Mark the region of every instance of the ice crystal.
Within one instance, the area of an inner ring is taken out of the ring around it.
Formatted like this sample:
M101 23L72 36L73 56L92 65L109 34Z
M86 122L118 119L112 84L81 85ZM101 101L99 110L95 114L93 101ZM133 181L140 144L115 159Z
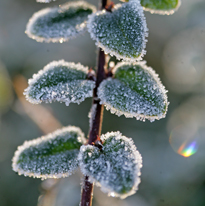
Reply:
M146 38L148 36L147 31L148 31L145 18L143 13L143 9L138 0L133 0L123 5L119 4L115 6L112 12L108 12L104 10L103 11L99 11L89 16L87 26L91 36L96 41L96 45L100 47L107 53L111 55L115 55L118 59L122 59L126 60L131 61L141 60L141 57L145 54L145 50Z
M32 16L27 25L26 32L29 37L39 42L59 42L61 43L67 41L71 38L73 38L77 35L84 32L86 29L86 23L88 15L96 11L95 7L83 1L78 1L74 2L69 2L58 7L50 8L46 8L37 12Z
M102 191L108 193L109 196L114 196L124 198L135 193L138 188L140 181L140 169L142 166L142 158L140 154L137 150L132 139L128 138L124 136L119 132L112 132L101 136L101 140L104 142L101 150L94 146L90 145L86 145L81 146L79 156L80 167L84 175L89 176L89 180L96 183L98 187L101 186Z
M68 126L58 130L45 136L29 141L25 141L23 145L18 147L18 150L16 151L12 161L12 166L14 171L18 172L19 175L23 175L31 177L35 177L44 179L49 178L57 178L66 177L72 174L77 168L79 163L77 158L79 153L80 146L86 142L84 135L80 129L76 127L72 126Z
M172 14L178 9L181 4L181 0L150 0L141 0L141 4L146 12L147 11L148 11L152 13L160 14L164 15L164 14L168 15Z
M88 68L78 63L78 64L66 62L63 60L58 61L54 61L45 66L44 69L39 71L38 74L34 74L32 79L29 79L29 86L25 90L24 94L25 94L28 101L34 104L37 104L43 102L50 103L53 101L66 102L64 103L68 106L71 102L80 104L84 99L88 97L92 97L93 93L93 89L95 86L95 82L91 80L85 80L88 72Z
M93 104L88 115L89 119L89 122L90 130L92 130L93 121L95 117L96 114L97 104Z
M127 62L123 62L117 64L113 71L114 75L114 78L109 78L103 81L100 85L98 89L98 96L101 100L100 104L105 104L105 107L111 111L119 116L124 114L127 118L136 117L137 120L143 120L148 119L153 122L156 119L164 118L166 114L168 105L166 91L160 80L157 75L152 68L145 65L146 62L131 63Z

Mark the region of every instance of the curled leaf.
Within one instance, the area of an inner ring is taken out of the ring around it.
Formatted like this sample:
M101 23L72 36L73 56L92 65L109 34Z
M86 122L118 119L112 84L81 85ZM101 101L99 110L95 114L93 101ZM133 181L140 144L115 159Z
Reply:
M28 101L34 104L38 104L42 102L49 103L53 101L66 102L64 103L68 106L71 102L80 104L83 101L88 97L92 97L93 93L93 90L95 86L95 82L91 80L86 80L88 72L88 67L82 66L84 65L67 62L63 60L58 61L54 61L45 66L44 69L39 71L38 74L34 74L32 79L29 79L29 86L25 90L24 94L25 94Z
M145 54L146 38L148 36L147 31L148 31L145 18L143 13L143 9L139 2L140 1L133 0L123 4L119 4L115 6L112 12L108 12L105 10L97 12L89 16L88 22L87 26L91 36L96 41L96 45L100 47L107 53L111 55L115 55L118 59L122 59L126 60L131 61L141 60L141 57Z
M94 182L101 187L102 191L108 193L109 196L113 196L117 197L124 198L135 193L138 188L140 181L140 169L142 166L142 158L140 154L137 150L132 139L130 139L124 136L119 132L112 132L101 136L101 140L104 142L101 150L95 146L89 145L84 145L80 148L79 159L80 163L80 167L84 175L89 176L89 181Z
M160 80L157 75L152 68L145 65L146 62L133 63L125 62L121 62L123 63L118 63L114 69L114 78L109 78L103 81L100 85L98 89L98 96L101 100L101 104L105 104L105 107L111 111L111 113L114 113L119 116L124 115L129 118L134 117L138 120L143 120L147 119L151 121L158 119L164 118L166 114L168 105L166 91Z
M58 7L50 8L46 8L39 11L34 14L29 21L26 28L26 33L30 38L34 39L39 42L59 42L61 43L67 41L71 38L73 38L82 33L86 30L86 23L88 15L96 11L96 8L92 5L91 5L84 1L77 1L75 2L69 2Z
M45 136L29 141L25 141L23 145L18 147L18 150L16 151L12 161L12 166L14 171L18 172L19 175L23 175L31 177L42 178L42 179L51 178L57 178L66 177L72 174L77 168L79 163L77 159L81 145L85 143L86 141L82 132L78 127L69 126L58 130Z

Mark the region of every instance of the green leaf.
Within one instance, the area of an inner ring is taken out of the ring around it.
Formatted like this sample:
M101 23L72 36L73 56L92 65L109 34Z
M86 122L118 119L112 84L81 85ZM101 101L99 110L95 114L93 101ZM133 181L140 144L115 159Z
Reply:
M138 188L140 181L140 169L142 166L142 158L140 154L136 149L133 140L128 138L124 136L119 132L112 132L101 136L101 140L103 141L103 146L101 150L94 146L90 145L85 145L80 148L79 159L80 163L80 167L84 175L89 176L89 181L97 183L97 186L101 186L102 191L106 192L109 196L113 196L117 197L124 198L135 193Z
M172 14L179 8L181 4L181 0L142 0L140 1L142 6L145 11L149 11L150 13L154 13L164 15L168 15ZM129 0L119 0L125 2L129 2ZM135 0L137 1L139 0Z
M181 0L141 0L141 5L145 8L143 9L152 13L162 14L166 14L168 15L172 14L178 9L181 4Z
M86 80L88 72L88 67L84 67L84 66L78 63L78 64L66 62L63 60L58 61L54 61L45 66L43 69L38 72L38 74L34 74L32 79L29 79L29 86L25 90L24 94L25 94L28 101L34 104L37 104L42 102L49 103L53 101L66 102L64 103L68 106L71 102L80 104L83 101L88 97L92 97L93 93L93 90L95 86L95 82L91 80Z
M29 141L25 141L23 145L18 147L18 150L16 151L12 161L12 166L14 171L19 173L17 174L31 177L35 177L44 179L49 178L57 178L66 177L72 174L77 168L79 163L77 157L78 156L80 147L86 142L84 135L80 129L72 126L68 126L58 130L45 136Z
M105 107L111 111L119 116L124 114L128 118L134 117L138 120L143 120L148 119L151 121L158 119L164 118L166 114L168 105L166 91L160 80L157 75L152 68L145 65L146 62L132 63L127 62L123 62L116 65L114 69L114 78L109 78L103 81L100 85L98 89L98 96L101 100L101 104L105 104Z
M93 14L89 16L88 22L87 26L91 36L96 41L96 45L100 47L107 53L111 55L115 55L118 59L122 59L132 61L140 60L145 53L145 48L147 33L148 30L143 12L143 9L139 2L140 1L133 0L128 3L119 4L115 6L112 12L108 12L104 10Z
M32 16L27 25L26 32L29 37L39 42L59 42L61 43L67 41L71 38L73 38L82 33L86 30L86 23L88 15L96 11L96 8L92 5L91 5L84 1L77 1L75 2L69 2L58 7L50 8L46 8L37 12Z

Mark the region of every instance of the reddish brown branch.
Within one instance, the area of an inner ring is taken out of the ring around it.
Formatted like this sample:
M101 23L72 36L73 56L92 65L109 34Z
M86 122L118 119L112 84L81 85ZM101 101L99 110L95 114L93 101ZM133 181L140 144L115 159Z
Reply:
M88 176L85 176L84 178L84 182L82 186L82 190L81 201L80 205L83 206L91 206L92 204L93 188L93 184L88 181Z
M93 104L97 104L96 105L94 113L95 114L93 118L92 116L92 124L90 129L89 136L88 144L91 144L97 140L101 133L102 121L103 116L103 112L104 106L99 104L100 100L98 98L97 94L97 90L101 82L106 78L105 69L105 55L103 50L101 49L99 49L98 63L97 76L96 82L96 86L93 92ZM91 206L92 204L93 188L93 184L88 181L90 177L86 176L84 178L84 182L82 188L82 193L80 206ZM105 8L107 4L107 0L102 0L102 4L101 9L103 9Z
M110 0L102 0L102 4L101 9L104 9L105 8L107 4Z
M97 140L97 136L100 136L101 132L102 121L103 113L103 105L101 105L99 104L99 100L97 96L97 90L100 84L106 77L105 70L104 71L105 59L105 55L101 48L100 50L99 48L98 66L97 74L96 87L94 90L93 95L93 104L96 104L96 108L95 115L92 122L92 126L90 131L89 136L88 144L91 144Z
M95 114L92 120L92 123L91 128L89 133L89 137L88 144L92 145L98 138L100 136L101 132L102 123L103 113L104 106L99 103L100 102L97 96L97 89L100 84L106 77L104 68L105 62L105 56L104 52L100 49L99 49L98 68L97 73L96 88L94 89L93 96L93 104L97 104L96 105L94 113ZM82 187L81 206L91 206L92 204L93 184L88 181L89 176L85 176L84 178L84 182Z

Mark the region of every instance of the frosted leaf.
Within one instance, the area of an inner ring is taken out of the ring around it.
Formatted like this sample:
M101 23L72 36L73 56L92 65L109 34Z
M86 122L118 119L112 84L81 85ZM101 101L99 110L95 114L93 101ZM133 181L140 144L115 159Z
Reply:
M24 94L26 95L26 99L30 102L34 104L38 104L42 102L49 103L53 101L66 102L64 103L68 106L70 102L79 104L83 101L88 97L92 97L93 93L93 90L95 86L95 82L91 80L85 80L88 72L88 67L84 67L84 66L78 63L78 64L66 62L63 60L58 61L54 61L45 66L45 67L36 74L33 75L33 78L28 80L29 86L25 90Z
M145 54L145 50L146 38L148 36L147 31L148 31L145 18L143 13L143 9L138 0L129 1L131 2L116 5L111 13L104 10L103 11L99 11L89 16L87 26L91 36L96 41L96 45L100 47L107 53L111 55L115 55L118 59L122 59L126 60L131 61L141 60L142 56Z
M50 8L46 8L39 11L34 14L29 21L27 25L26 33L30 38L34 39L39 42L58 42L62 43L72 38L76 37L76 35L83 33L86 29L86 23L88 15L96 11L96 9L93 5L89 4L84 1L77 1L75 2L69 2L58 7Z
M80 167L84 175L89 176L89 181L94 182L99 186L101 186L102 191L108 193L109 196L113 196L117 197L124 198L135 193L138 188L140 181L140 169L142 166L142 158L140 154L137 150L132 139L128 138L124 136L119 132L111 132L101 136L101 140L104 142L102 150L94 146L90 145L86 145L81 146L79 156Z
M131 63L127 62L122 62L117 64L113 71L114 75L114 78L109 78L103 81L100 85L98 89L98 96L101 100L100 104L105 104L106 109L111 110L111 113L114 113L119 116L124 115L129 118L134 117L138 120L143 120L147 119L151 121L158 119L164 118L166 114L168 105L166 91L160 80L157 75L152 68L145 65L146 62Z
M147 11L148 11L152 13L160 14L164 15L164 14L168 15L172 14L178 9L181 4L181 0L141 0L141 4L146 12Z
M18 150L16 151L12 161L12 166L14 171L21 175L45 179L48 178L57 178L66 177L72 174L77 168L79 163L77 158L79 153L80 146L86 142L84 135L81 130L77 127L72 126L68 126L58 130L45 136L29 141L25 141L23 145L18 147Z
M150 13L154 13L164 15L168 15L172 14L179 8L181 4L181 0L142 0L140 1L142 6L145 11L149 11ZM129 0L120 0L124 2L129 2Z

